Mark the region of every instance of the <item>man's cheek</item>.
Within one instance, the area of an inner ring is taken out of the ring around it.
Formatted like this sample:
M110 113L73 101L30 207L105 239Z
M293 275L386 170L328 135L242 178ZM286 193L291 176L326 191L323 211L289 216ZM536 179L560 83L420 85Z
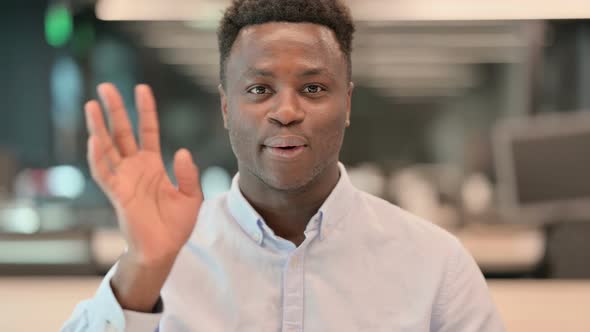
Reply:
M326 126L322 132L322 138L320 142L323 151L326 153L338 150L340 149L342 143L344 131L343 127L340 125L332 125L330 126Z

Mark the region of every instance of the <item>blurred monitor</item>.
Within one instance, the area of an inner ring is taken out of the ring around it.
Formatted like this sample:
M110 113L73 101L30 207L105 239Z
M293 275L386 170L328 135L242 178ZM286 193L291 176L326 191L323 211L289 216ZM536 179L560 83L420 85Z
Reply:
M551 222L581 220L590 220L590 112L572 112L547 114L525 119L514 119L500 124L496 129L494 135L494 144L500 208L517 221L534 222Z

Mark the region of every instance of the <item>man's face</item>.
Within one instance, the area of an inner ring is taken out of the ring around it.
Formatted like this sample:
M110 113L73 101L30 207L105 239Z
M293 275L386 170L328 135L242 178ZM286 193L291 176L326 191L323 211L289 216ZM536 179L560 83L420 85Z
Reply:
M224 122L228 130L233 151L237 158L241 176L253 176L272 188L280 190L296 190L304 187L329 167L336 167L345 129L348 125L352 87L347 74L347 63L332 31L328 28L320 25L307 23L267 23L249 26L241 30L234 44L226 66L226 90L220 89Z

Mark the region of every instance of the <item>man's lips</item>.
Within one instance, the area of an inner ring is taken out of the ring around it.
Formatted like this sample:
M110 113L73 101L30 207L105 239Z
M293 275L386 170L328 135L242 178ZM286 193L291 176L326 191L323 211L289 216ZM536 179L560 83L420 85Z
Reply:
M282 159L291 159L295 158L301 154L302 153L303 153L306 148L305 146L296 146L298 147L287 148L265 147L265 151L269 153L271 157Z
M289 159L294 158L302 153L307 147L307 141L303 137L299 136L290 135L288 136L277 136L271 137L265 140L263 144L265 151L269 152L271 156L276 157L282 159Z
M286 135L284 136L275 136L265 139L263 144L265 147L276 148L294 148L303 146L307 146L307 142L304 138L300 136L290 135Z

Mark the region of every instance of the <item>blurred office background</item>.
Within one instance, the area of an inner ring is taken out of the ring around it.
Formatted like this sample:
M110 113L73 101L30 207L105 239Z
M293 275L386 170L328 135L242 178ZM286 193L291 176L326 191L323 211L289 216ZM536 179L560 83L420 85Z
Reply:
M590 4L584 1L508 1L348 0L357 23L353 54L354 106L341 158L357 186L430 220L458 236L480 265L510 331L588 331L590 298L590 18ZM153 87L158 103L164 161L169 164L176 149L186 146L196 157L206 198L226 191L237 168L221 118L217 93L218 57L215 30L226 1L218 0L44 0L6 1L0 3L0 274L0 313L2 330L27 331L56 330L79 300L91 296L103 273L114 263L124 247L111 206L89 175L86 159L86 133L82 108L85 101L96 97L95 85L106 80L115 83L123 93L132 122L137 123L133 102L133 85L146 82ZM32 313L45 313L32 322L25 319Z

